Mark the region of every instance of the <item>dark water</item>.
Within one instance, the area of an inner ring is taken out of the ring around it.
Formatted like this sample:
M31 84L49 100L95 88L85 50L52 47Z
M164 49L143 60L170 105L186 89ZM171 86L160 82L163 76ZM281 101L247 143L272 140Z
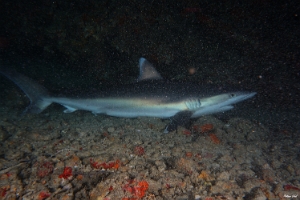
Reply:
M195 81L203 84L207 83L219 85L231 85L244 88L258 93L252 103L248 102L234 113L243 116L245 109L251 110L251 119L267 124L276 129L288 129L293 132L299 130L299 71L300 67L299 58L299 20L299 4L294 1L263 2L249 1L244 3L236 1L215 2L181 1L132 1L125 5L116 1L67 1L63 2L53 1L46 1L29 3L22 1L1 2L1 21L0 40L1 64L14 68L36 80L40 81L44 86L55 92L91 89L119 83L132 83L138 75L137 64L139 57L144 56L152 62L165 79L184 81ZM1 88L5 89L7 82L3 82L1 77Z
M242 118L244 129L249 123L256 128L262 126L269 130L261 133L268 134L261 137L269 146L265 148L272 153L271 163L275 160L272 166L281 166L276 169L281 180L280 184L299 184L299 170L296 166L288 176L284 169L299 162L300 124L300 2L290 0L286 1L198 1L194 0L150 1L141 0L125 1L100 1L94 0L52 1L48 0L32 1L11 0L0 2L0 65L17 71L35 80L54 93L72 94L76 92L92 91L117 85L135 82L138 75L138 59L143 56L152 63L165 79L182 82L193 82L221 87L241 88L258 93L255 97L236 105L234 110L215 115L214 121L221 120L225 125L217 128L226 130L233 135L227 122L237 122L233 118ZM15 144L7 141L12 138L7 132L14 131L18 134L29 132L40 126L47 126L47 133L58 127L64 128L68 126L75 136L66 134L60 137L32 132L33 142L37 135L47 144L48 140L71 141L80 134L85 136L86 132L81 132L80 125L93 133L98 131L97 122L106 128L112 126L118 120L125 124L127 119L100 118L86 117L82 112L75 114L77 119L60 114L63 108L53 105L41 117L35 116L17 118L30 102L12 82L0 75L0 106L6 116L1 116L1 147L0 158L7 159L14 153L9 153ZM258 158L255 154L251 164L245 164L246 168L259 173L255 166L266 166L262 163L252 165L258 160L268 160L266 154ZM230 138L224 139L228 149L243 149L239 142L245 142L237 137L231 142ZM17 161L29 159L36 156L34 148L25 153L14 157ZM23 188L27 187L26 180L30 175L19 173L17 180L23 180ZM152 145L151 140L143 143L148 151ZM54 147L47 150L52 153L61 142L54 142ZM13 164L1 164L1 170L6 169ZM8 187L2 187L0 191L5 196ZM156 125L162 123L154 120L148 128ZM248 192L244 199L255 199ZM92 141L103 141L105 135ZM89 192L95 185L91 184L87 186ZM140 134L139 121L134 121L138 124L136 128ZM250 147L255 150L255 144L250 143ZM283 155L290 155L286 162ZM263 144L258 149L265 151ZM268 183L274 192L273 183ZM280 156L274 155L278 149ZM257 138L248 140L258 142ZM162 135L157 132L157 139ZM108 125L104 124L105 120L109 121ZM131 132L131 126L126 128ZM187 146L191 143L185 141ZM170 142L169 137L165 141ZM42 146L36 145L37 149Z

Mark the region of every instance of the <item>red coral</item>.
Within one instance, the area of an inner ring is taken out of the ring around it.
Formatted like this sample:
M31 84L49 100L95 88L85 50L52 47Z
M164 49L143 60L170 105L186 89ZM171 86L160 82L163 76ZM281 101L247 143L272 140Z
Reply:
M8 172L5 173L7 177L10 177L12 174Z
M99 163L95 161L91 158L90 161L90 165L91 163L92 168L99 169L100 168Z
M7 190L9 189L5 188L0 188L1 197L5 197L7 193Z
M300 188L290 185L285 185L283 186L284 190L284 191L295 190L300 191Z
M94 159L90 159L91 166L96 169L101 169L99 168L108 169L118 169L119 167L120 160L119 162L119 160L113 161L111 161L107 163L103 162L104 163L97 163L99 162L92 160Z
M40 192L38 196L38 200L43 200L51 196L50 195L50 194L46 192L42 191L43 192Z
M37 176L41 178L42 178L48 175L53 172L54 167L52 163L50 162L44 162L42 163L38 163L37 172Z
M59 175L59 178L62 178L67 179L72 176L72 168L70 167L65 167L63 173Z
M184 135L189 136L191 136L191 131L187 130L184 130L182 131Z
M213 124L205 124L201 126L200 129L202 133L211 131L212 129L213 131L214 126L213 128Z
M145 152L143 147L141 146L136 146L134 150L134 153L139 156L145 155L144 154Z

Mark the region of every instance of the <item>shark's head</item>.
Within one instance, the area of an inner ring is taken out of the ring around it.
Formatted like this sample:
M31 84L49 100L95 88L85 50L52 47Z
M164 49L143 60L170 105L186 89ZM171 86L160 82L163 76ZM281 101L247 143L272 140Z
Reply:
M201 104L197 110L196 109L194 113L192 116L193 118L205 115L210 114L227 111L233 108L233 104L243 101L252 97L257 93L255 92L231 92L227 93L224 93L217 95L201 98L198 100ZM187 103L187 107L189 107L188 105Z
M234 104L245 100L252 97L257 93L255 92L228 92L230 93L225 93L213 96L207 98L203 98L203 103L209 105L215 105L226 106Z

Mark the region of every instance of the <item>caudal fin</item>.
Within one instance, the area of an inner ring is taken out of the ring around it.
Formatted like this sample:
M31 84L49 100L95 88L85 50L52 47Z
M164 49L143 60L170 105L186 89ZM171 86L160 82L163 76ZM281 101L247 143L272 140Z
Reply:
M47 100L49 96L47 90L42 86L31 79L27 77L12 70L7 69L2 67L0 67L0 73L2 74L15 83L27 96L30 100L30 104L26 109L24 112L36 113L40 113L41 112L52 103L51 101Z

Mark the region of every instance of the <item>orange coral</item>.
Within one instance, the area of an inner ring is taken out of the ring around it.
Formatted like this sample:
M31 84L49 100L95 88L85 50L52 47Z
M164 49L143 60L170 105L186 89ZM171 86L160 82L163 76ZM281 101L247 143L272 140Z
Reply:
M213 143L218 144L220 144L221 141L219 139L215 134L211 133L210 135L209 133L209 136Z
M122 188L132 194L136 197L139 198L143 198L145 196L145 192L146 192L149 186L149 185L146 181L142 181L138 182L137 186L132 186L132 183L134 183L134 180L131 180ZM134 198L122 198L125 199L136 199Z
M79 182L81 180L85 177L81 174L78 174L76 178Z
M203 171L202 170L198 177L199 178L205 180L207 180L209 176L207 172Z
M141 198L145 196L145 193L149 186L147 182L146 181L143 181L139 182L137 187L135 187L135 194L133 194L139 198Z
M215 179L213 177L209 175L206 171L202 170L198 177L198 178L202 179L207 182L213 181Z
M78 163L80 160L78 156L74 155L73 154L72 160L74 163Z
M272 196L269 190L268 189L263 187L264 188L261 188L262 191L267 198L268 199L273 199L271 198Z
M193 153L191 152L186 152L186 157L192 157L193 155Z
M43 200L51 196L50 195L50 194L46 192L42 191L43 192L40 192L38 196L38 200Z

